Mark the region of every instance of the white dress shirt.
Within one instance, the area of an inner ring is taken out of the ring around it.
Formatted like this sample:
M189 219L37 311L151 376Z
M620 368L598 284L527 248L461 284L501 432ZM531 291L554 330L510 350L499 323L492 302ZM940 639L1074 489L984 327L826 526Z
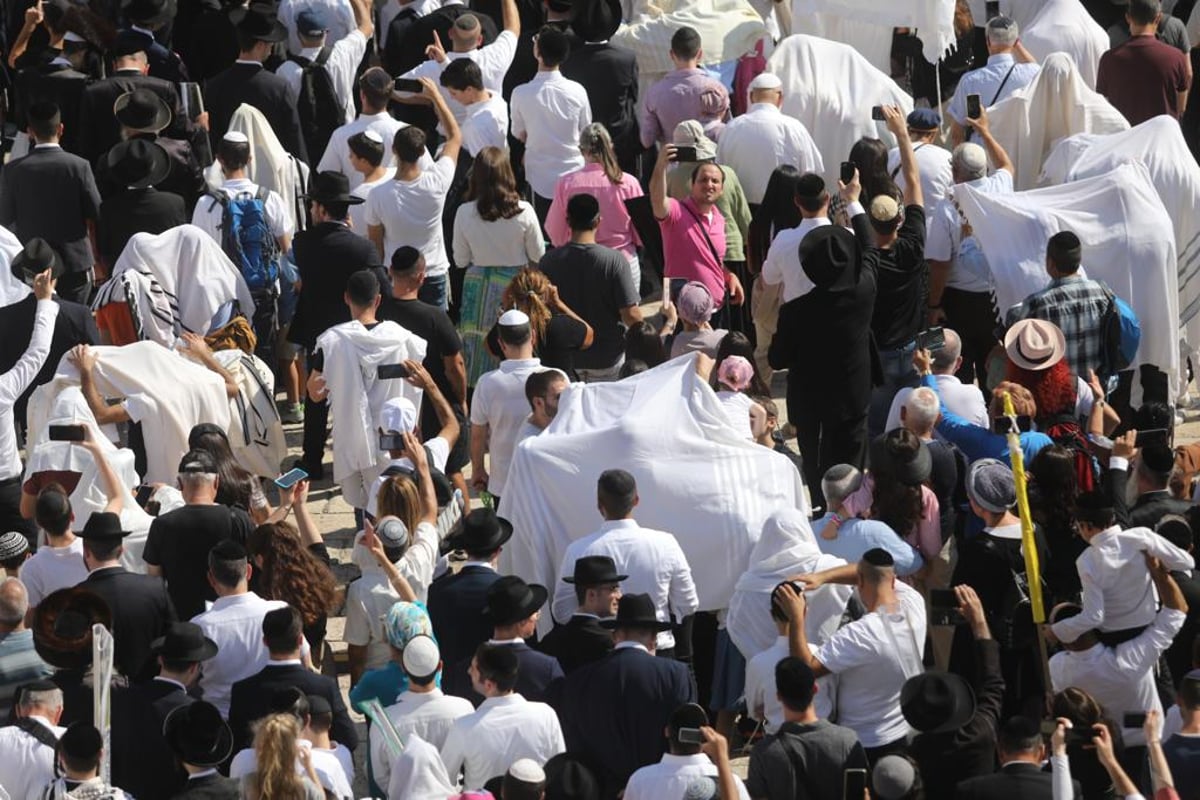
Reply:
M266 612L287 606L283 601L265 600L253 592L217 598L208 611L193 617L191 621L200 627L205 635L216 643L219 649L216 655L202 664L202 674L199 682L205 700L216 706L224 718L228 717L232 684L257 673L267 664L269 654L263 641L262 622Z
M43 744L29 734L14 726L0 727L0 784L12 798L37 798L46 785L55 779L55 749ZM52 725L48 719L40 716L28 717L46 727L58 738L65 733L65 728Z
M491 98L464 106L464 116L460 124L464 149L474 158L484 147L493 146L502 149L507 149L507 135L509 127L509 112L508 105L499 93L491 93Z
M41 369L49 353L56 318L59 312L59 306L53 299L37 300L34 325L30 341L24 353L12 368L0 376L0 480L11 479L22 475L22 467L19 454L14 421L13 407L20 395L25 391Z
M509 467L513 457L518 432L529 412L529 404L525 394L525 381L530 374L543 369L538 358L526 359L508 359L502 362L499 368L482 375L477 383L470 410L470 424L488 427L487 447L490 457L488 468L488 490L491 494L503 496Z
M838 675L838 723L855 731L864 747L871 748L891 743L908 735L910 730L900 710L900 691L907 679L924 671L922 656L927 627L924 601L919 592L898 581L895 586L900 608L890 612L882 607L839 629L818 651L817 658L826 668Z
M329 29L326 35L326 43L333 44L357 29L353 11L349 0L281 0L277 13L278 18L288 30L288 52L299 53L301 49L295 18L300 11L309 8L322 9L329 24Z
M580 84L567 78L555 69L539 71L531 81L514 89L510 99L511 128L514 137L525 140L526 148L524 162L527 179L534 192L546 199L553 199L558 178L582 168L584 160L579 150L579 136L591 122L591 111L586 89Z
M395 703L385 709L402 742L406 741L409 735L414 733L440 751L455 721L475 712L473 704L465 698L445 695L440 689L435 688L431 692L421 693L406 691L398 696ZM373 778L377 786L387 786L391 772L392 756L377 726L371 726L369 733L369 750Z
M1157 606L1156 594L1143 553L1159 558L1168 570L1190 570L1194 568L1193 557L1148 528L1133 528L1123 531L1115 525L1092 537L1087 549L1077 558L1076 565L1082 586L1081 602L1082 614L1056 622L1051 629L1060 640L1070 643L1089 630L1120 631L1149 625L1155 618Z
M357 188L363 181L363 175L351 166L349 148L347 142L353 135L370 130L378 134L382 140L384 155L382 164L385 168L392 167L394 163L392 141L396 132L407 125L394 118L386 110L377 114L362 114L334 131L316 169L320 171L336 171L348 176L351 190ZM433 162L430 158L428 163L421 163L422 170L428 168ZM358 232L365 234L365 228Z
M1163 712L1155 684L1154 667L1183 625L1187 615L1181 611L1163 608L1156 616L1152 625L1135 638L1112 648L1099 643L1084 651L1060 651L1049 660L1049 668L1052 686L1055 693L1072 686L1085 690L1101 704L1111 719L1121 720L1126 713ZM1144 729L1122 727L1123 737L1127 746L1145 745Z
M196 203L193 213L192 223L206 232L219 244L223 241L221 227L224 215L224 209L221 203L211 196L202 196ZM265 220L272 234L278 239L292 234L293 230L284 202L278 193L269 189L263 205ZM244 193L256 197L260 186L245 178L225 180L221 189L231 200Z
M799 246L805 235L817 227L832 224L827 217L804 218L797 227L779 231L772 242L762 268L762 279L764 283L771 285L783 284L781 303L785 303L807 294L814 289L815 285L804 271L799 258ZM859 202L847 204L847 214L852 217L863 212L863 208Z
M765 731L770 734L776 733L785 720L783 707L778 699L775 678L775 666L790 654L788 637L782 634L771 647L752 658L746 665L744 693L748 711L751 717L765 720ZM831 673L817 679L818 692L813 699L814 712L822 719L830 720L836 709L837 676ZM809 648L815 656L819 648L810 643Z
M564 624L568 621L578 606L572 585L562 581L560 577L573 574L576 559L586 556L604 555L613 558L617 572L629 576L621 585L624 594L647 593L654 602L657 619L668 622L673 612L676 624L699 609L699 604L689 564L676 538L670 533L641 527L634 519L608 520L595 532L574 541L567 547L560 565L552 603L552 612L555 619ZM672 648L676 645L671 630L658 633L656 647L660 650Z
M480 48L465 52L446 52L447 61L460 58L468 58L476 62L480 68L484 88L496 95L502 94L504 79L516 53L518 41L517 36L509 31L502 31L492 43ZM450 95L447 89L440 84L440 77L445 65L432 60L428 60L399 77L412 78L429 77L439 88L457 122L461 125L465 117L465 107ZM439 131L444 133L439 122Z
M963 383L953 374L935 374L934 378L938 384L937 392L942 402L949 411L974 425L986 428L990 426L990 418L982 393L976 385ZM913 388L905 387L897 391L890 408L884 430L888 431L901 427L900 412L911 396Z
M443 156L412 180L393 179L374 188L366 200L364 219L368 226L381 225L384 230L384 262L388 263L394 251L405 244L418 248L425 257L427 277L446 275L449 268L443 233L442 218L445 201L455 173L456 162Z
M343 109L342 123L354 119L354 81L357 68L363 58L368 40L361 31L356 29L335 43L330 39L330 54L324 66L330 77L335 93ZM299 100L303 70L301 65L289 59L277 68L276 73L286 81L293 105ZM314 62L321 52L321 47L306 47L294 52Z
M934 144L922 142L914 145L914 155L917 163L923 198L923 206L928 213L942 200L947 197L953 184L952 163L952 156L950 151ZM888 173L893 176L897 186L903 191L907 189L900 163L900 148L892 148L889 152L887 164Z
M802 173L824 173L824 164L818 148L803 123L792 117L784 115L772 102L753 103L744 114L729 121L722 131L717 150L717 161L734 169L749 203L761 203L774 168L784 165L794 166Z
M624 800L684 800L687 788L695 777L718 778L717 766L704 754L682 756L666 753L659 763L640 768L631 775L624 792ZM749 798L742 780L736 779L738 797L745 800Z
M372 557L371 561L357 560L361 569L361 576L347 585L346 591L344 640L348 645L366 647L365 670L379 669L388 663L391 657L391 651L384 627L384 618L393 605L401 599L385 574Z
M479 789L493 777L505 774L513 763L522 758L530 758L542 765L555 755L565 752L565 744L557 716L551 707L543 703L526 701L519 693L485 699L478 709L454 722L442 748L442 758L452 782L457 779L460 772L464 773L463 788Z

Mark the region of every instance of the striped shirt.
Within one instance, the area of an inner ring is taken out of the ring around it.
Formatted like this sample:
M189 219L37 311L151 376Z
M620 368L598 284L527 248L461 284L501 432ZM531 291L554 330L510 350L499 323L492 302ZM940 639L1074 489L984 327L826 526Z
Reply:
M1111 293L1102 283L1075 274L1053 280L1046 289L1031 295L1007 311L1005 328L1009 328L1019 320L1030 318L1052 322L1063 331L1066 344L1066 359L1072 372L1079 377L1087 376L1089 368L1098 370L1102 362L1104 345L1103 318L1110 302Z

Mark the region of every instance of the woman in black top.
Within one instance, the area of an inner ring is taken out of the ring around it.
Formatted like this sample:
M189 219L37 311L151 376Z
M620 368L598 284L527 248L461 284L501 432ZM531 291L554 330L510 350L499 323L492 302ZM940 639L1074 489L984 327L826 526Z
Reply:
M574 371L574 352L590 348L594 337L593 329L560 299L556 288L540 270L525 267L515 276L506 289L502 298L500 313L512 309L518 309L529 316L534 336L534 353L541 361L543 366L561 370L573 381L578 379ZM497 332L494 325L488 336L488 348L497 358L502 358L497 338Z

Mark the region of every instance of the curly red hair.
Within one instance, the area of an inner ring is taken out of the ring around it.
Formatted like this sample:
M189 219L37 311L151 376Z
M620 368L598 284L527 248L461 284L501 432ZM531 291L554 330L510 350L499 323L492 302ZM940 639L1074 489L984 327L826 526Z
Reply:
M1040 416L1047 417L1073 413L1077 397L1076 378L1071 372L1065 360L1061 360L1048 369L1036 371L1024 369L1009 361L1007 365L1007 379L1028 389L1033 396Z

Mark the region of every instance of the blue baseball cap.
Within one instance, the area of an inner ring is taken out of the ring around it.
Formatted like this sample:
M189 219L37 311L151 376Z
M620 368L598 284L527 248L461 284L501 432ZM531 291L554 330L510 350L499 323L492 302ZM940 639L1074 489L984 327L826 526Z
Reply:
M934 109L923 108L916 109L909 113L906 119L907 127L912 130L923 131L930 131L937 130L940 125L940 118L938 114Z
M305 8L296 15L296 25L298 33L302 36L309 38L316 38L326 33L329 29L328 19L324 11L318 8Z

